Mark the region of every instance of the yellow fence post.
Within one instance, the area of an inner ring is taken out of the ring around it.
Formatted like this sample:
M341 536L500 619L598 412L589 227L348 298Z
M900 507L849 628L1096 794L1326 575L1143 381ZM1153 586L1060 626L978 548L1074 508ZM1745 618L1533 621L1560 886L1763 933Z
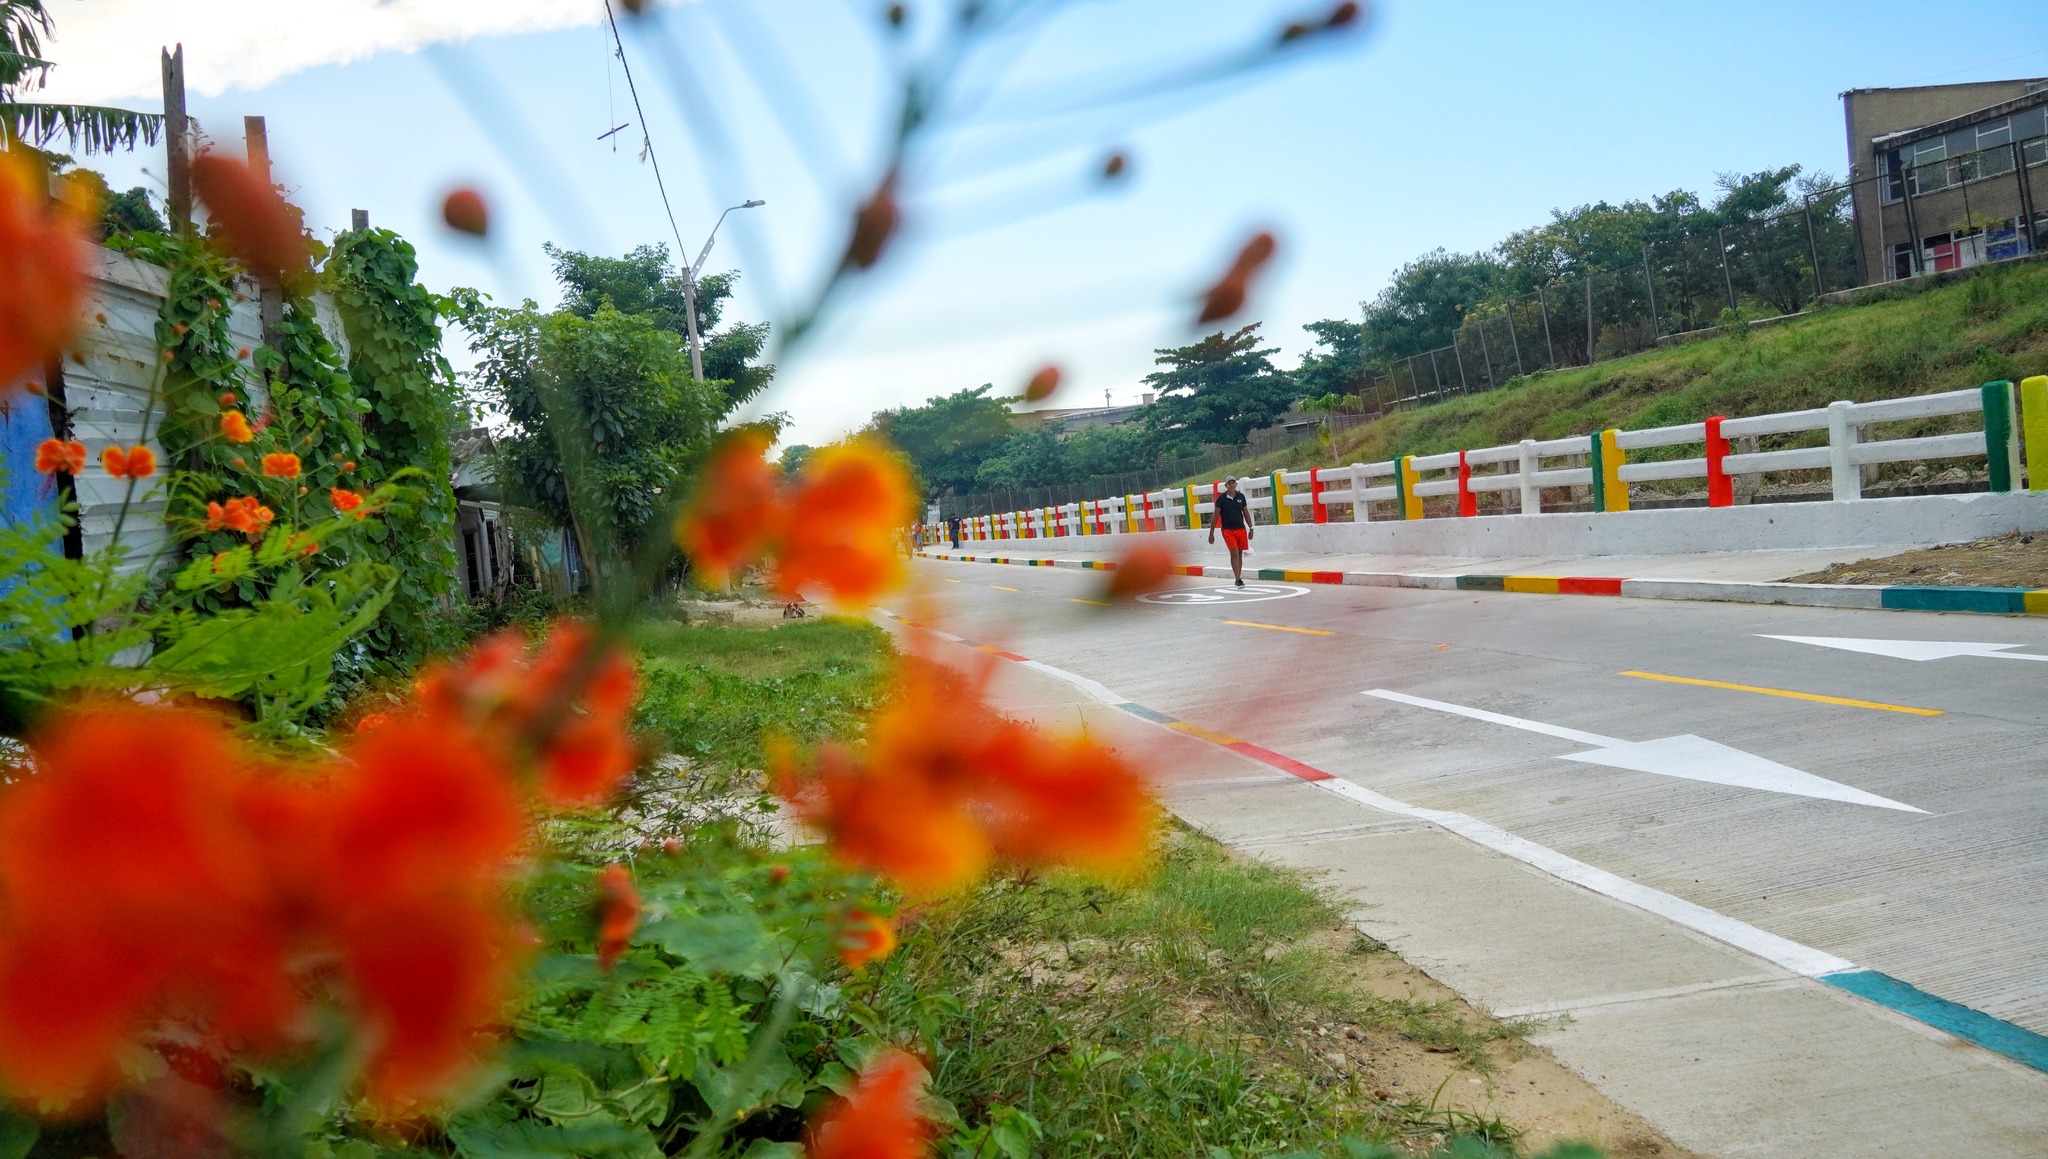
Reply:
M2027 489L2032 490L2048 490L2048 376L2037 375L2023 379L2019 386L2027 475Z
M1289 486L1284 482L1284 470L1274 470L1271 475L1271 485L1274 509L1274 522L1278 525L1291 524L1293 520L1292 511L1285 501L1289 493Z

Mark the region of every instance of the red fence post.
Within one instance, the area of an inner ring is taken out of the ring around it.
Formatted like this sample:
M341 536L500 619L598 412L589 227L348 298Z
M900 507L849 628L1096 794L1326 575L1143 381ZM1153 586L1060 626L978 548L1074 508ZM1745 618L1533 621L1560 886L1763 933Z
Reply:
M1463 517L1476 517L1476 494L1470 490L1470 470L1465 451L1460 449L1457 470L1457 482L1458 516Z
M1319 468L1310 468L1310 479L1312 523L1322 524L1328 522L1328 513L1322 497L1324 487L1319 477Z
M1705 420L1705 452L1709 507L1721 507L1732 506L1734 502L1732 479L1724 470L1724 460L1730 449L1729 442L1720 434L1724 416L1714 416Z

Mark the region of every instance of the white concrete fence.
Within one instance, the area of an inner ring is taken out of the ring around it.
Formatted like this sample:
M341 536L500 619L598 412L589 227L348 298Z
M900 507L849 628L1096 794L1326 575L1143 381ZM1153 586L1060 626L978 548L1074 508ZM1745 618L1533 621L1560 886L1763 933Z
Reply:
M1735 505L1734 479L1766 472L1827 469L1835 503L1862 499L1864 468L1875 464L1984 457L1991 492L2048 489L2048 376L2032 376L2015 386L2005 380L1966 390L1862 403L1839 401L1822 408L1629 431L1610 429L1596 434L1301 471L1282 471L1239 479L1251 507L1273 525L1375 522L1370 505L1391 502L1395 521L1420 520L1428 496L1456 496L1458 517L1477 517L1479 494L1510 491L1521 514L1539 514L1545 488L1587 487L1596 513L1628 512L1630 483L1703 479L1711 508ZM1212 509L1220 481L964 519L962 539L985 542L1195 529ZM1876 424L1971 414L1982 416L1979 430L1907 438L1871 439ZM1826 431L1826 445L1735 454L1730 440ZM1695 457L1629 460L1631 451L1699 447ZM2022 475L2022 430L2027 470Z

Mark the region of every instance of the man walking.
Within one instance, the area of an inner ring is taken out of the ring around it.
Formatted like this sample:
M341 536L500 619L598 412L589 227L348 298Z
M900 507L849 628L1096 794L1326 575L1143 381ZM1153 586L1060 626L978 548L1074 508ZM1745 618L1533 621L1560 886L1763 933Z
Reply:
M1224 480L1224 491L1215 498L1208 543L1214 545L1219 528L1228 551L1236 587L1243 587L1242 562L1244 552L1249 550L1252 531L1247 499L1238 490L1237 478L1233 475Z

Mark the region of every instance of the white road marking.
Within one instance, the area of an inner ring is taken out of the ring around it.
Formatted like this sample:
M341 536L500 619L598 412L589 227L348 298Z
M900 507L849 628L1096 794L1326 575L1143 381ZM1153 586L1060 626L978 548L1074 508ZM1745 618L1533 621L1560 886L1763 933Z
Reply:
M1959 657L1983 657L2030 661L2048 661L2048 655L2013 653L2008 650L2028 645L1991 643L1819 637L1759 634L1764 638L1800 643L1914 661L1925 661Z
M1593 751L1567 755L1561 759L1677 778L1916 813L1927 811L1845 785L1691 734L1631 742L1463 706L1375 688L1366 695L1592 745Z
M1310 588L1285 585L1261 584L1237 588L1231 585L1202 589L1179 589L1147 594L1139 597L1142 602L1166 605L1194 605L1253 602L1296 597L1309 594Z

